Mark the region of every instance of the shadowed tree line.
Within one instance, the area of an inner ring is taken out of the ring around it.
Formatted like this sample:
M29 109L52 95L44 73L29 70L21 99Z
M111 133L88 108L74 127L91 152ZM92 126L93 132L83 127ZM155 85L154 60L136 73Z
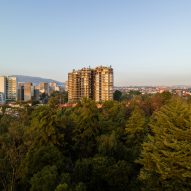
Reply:
M188 101L175 97L168 93L152 95L136 95L121 102L115 101L104 102L101 108L97 108L95 101L85 99L78 103L77 107L60 109L57 105L57 99L54 98L50 100L48 105L18 109L17 110L18 115L9 115L5 113L6 108L3 106L0 118L0 190L11 191L125 191L191 191L191 105L189 99ZM116 97L122 96L118 92Z

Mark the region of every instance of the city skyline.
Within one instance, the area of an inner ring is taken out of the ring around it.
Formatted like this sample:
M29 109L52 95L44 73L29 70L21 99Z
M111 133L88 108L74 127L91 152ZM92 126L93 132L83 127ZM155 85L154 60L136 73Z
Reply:
M28 2L19 0L18 2L13 1L1 2L0 11L0 22L1 26L0 35L0 50L1 54L0 59L1 75L23 75L36 76L50 78L63 82L67 80L67 73L73 69L79 69L83 67L93 67L102 65L107 66L112 66L115 72L114 85L117 86L140 85L191 85L191 57L190 52L191 36L190 38L191 28L190 24L191 14L191 2L187 0L180 1L176 0L161 0L160 2L148 0L126 1L89 1L85 0L77 1L37 1Z

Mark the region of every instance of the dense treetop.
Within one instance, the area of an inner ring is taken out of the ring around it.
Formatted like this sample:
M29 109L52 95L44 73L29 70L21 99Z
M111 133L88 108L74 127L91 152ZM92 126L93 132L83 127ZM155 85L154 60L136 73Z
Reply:
M76 107L70 108L58 108L58 101L61 95L55 94L47 105L27 107L26 105L19 109L15 109L16 115L6 113L6 106L2 108L0 116L0 190L11 191L101 191L139 191L143 190L148 191L187 191L191 190L191 109L190 101L175 97L167 93L152 95L141 95L137 93L126 99L117 91L114 98L118 101L109 101L102 103L102 107L97 107L97 104L93 101L85 99L78 103Z

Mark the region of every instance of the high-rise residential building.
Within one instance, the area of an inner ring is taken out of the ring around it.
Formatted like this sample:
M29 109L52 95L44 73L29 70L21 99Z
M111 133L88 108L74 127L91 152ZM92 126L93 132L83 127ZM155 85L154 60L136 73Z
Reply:
M11 101L16 101L17 99L17 80L15 76L9 76L7 77L6 90L6 100Z
M39 86L34 86L34 99L35 101L39 101L40 97L40 93L38 87Z
M68 98L69 102L76 102L80 100L85 97L89 99L93 99L98 102L101 101L112 100L113 98L113 69L110 67L102 67L102 66L94 69L88 68L83 68L80 70L73 70L73 72L69 73L68 76Z
M23 82L19 82L18 84L17 93L17 101L24 101L24 83Z
M95 70L95 76L94 93L95 93L94 96L96 102L104 101L108 100L112 100L113 98L113 68L109 67L105 67L101 66L102 67L97 67Z
M33 96L34 96L34 87L31 82L25 82L24 85L24 101L31 101Z
M42 93L48 94L49 92L49 84L45 82L41 82L39 85L39 92Z
M4 76L0 76L0 88L1 98L2 102L5 102L6 98L6 88L7 78Z
M33 97L36 101L35 93L35 90L33 84L30 82L20 82L18 83L17 94L17 101L29 101L33 100Z
M69 102L76 102L85 97L89 99L93 99L93 90L94 80L93 82L94 76L94 71L90 68L84 68L80 70L73 70L73 72L69 73L68 76L68 96Z
M54 82L50 82L49 85L51 87L55 87L53 88L57 87L57 83L53 81Z
M73 72L69 73L68 76L68 101L71 102L75 102L79 101L80 97L80 83L79 85L80 79L80 72L78 71L73 70Z
M9 77L4 76L0 76L0 91L4 100L9 101L16 101L17 99L17 82L16 77L12 76L7 76Z
M80 91L80 96L81 98L85 97L89 99L93 99L94 93L93 91L94 87L93 88L94 84L94 70L90 68L84 68L80 70L80 80L79 82L80 86L79 93Z
M61 90L60 86L58 86L56 82L50 82L49 85L49 94L50 96L53 92L57 91L60 91Z

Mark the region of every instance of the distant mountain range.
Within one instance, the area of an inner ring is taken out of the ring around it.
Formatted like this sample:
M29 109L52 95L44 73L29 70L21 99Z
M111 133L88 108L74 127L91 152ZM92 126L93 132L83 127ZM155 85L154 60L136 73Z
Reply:
M44 78L38 77L29 76L19 75L14 75L12 76L16 76L17 80L17 82L30 82L34 84L34 85L38 85L40 82L44 82L48 83L52 82L56 82L58 86L64 86L64 83L62 82L51 79Z

